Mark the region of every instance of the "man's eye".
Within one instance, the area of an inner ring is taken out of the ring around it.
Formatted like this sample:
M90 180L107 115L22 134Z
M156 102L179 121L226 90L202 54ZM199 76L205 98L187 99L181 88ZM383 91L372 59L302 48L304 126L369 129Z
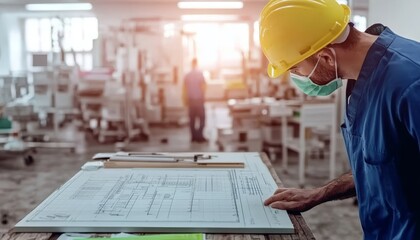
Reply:
M296 68L291 68L289 71L294 74L298 74L299 76L299 73Z

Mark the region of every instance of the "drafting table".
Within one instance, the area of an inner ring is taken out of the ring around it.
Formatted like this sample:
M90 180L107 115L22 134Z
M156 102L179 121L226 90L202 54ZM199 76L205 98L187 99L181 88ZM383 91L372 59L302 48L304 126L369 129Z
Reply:
M236 231L242 235L229 234L207 234L207 239L226 239L226 237L230 238L241 239L303 239L313 239L313 235L300 214L288 214L291 220L296 231L293 233L278 235L268 235L266 231L258 235L252 234L253 235L246 234L242 234L247 230L241 231ZM12 239L25 239L29 237L35 238L50 239L55 239L57 236L57 234L49 233L13 233L11 232L4 235L2 239L9 239L9 237ZM261 158L267 166L269 171L275 180L278 185L281 185L281 182L275 173L269 162L268 158L264 154L260 154ZM190 181L186 178L185 185L188 185ZM241 191L247 191L250 189L241 189ZM108 236L105 234L100 234L100 236ZM102 209L105 211L112 210L110 209ZM118 211L113 213L118 216ZM223 186L223 183L219 183L219 186ZM56 215L56 217L66 217L64 216L60 216ZM180 169L180 171L184 171L186 169ZM152 212L152 215L157 213L156 212ZM173 219L173 222L176 222L176 219ZM124 215L124 213L120 211L121 214ZM159 232L157 228L155 232ZM79 192L80 195L84 193ZM223 174L219 173L214 175ZM232 215L231 218L235 218ZM229 217L225 218L229 220ZM230 230L225 232L231 232ZM256 153L252 153L255 154L259 155ZM215 213L216 215L219 213ZM175 216L171 216L176 218ZM120 230L124 231L123 229Z

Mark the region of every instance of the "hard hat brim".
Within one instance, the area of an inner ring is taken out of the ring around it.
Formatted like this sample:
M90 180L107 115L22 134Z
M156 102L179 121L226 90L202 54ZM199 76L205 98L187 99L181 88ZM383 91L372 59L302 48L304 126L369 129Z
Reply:
M272 64L268 64L267 71L268 76L271 78L275 78L279 76L288 70L286 69L281 69L277 67Z

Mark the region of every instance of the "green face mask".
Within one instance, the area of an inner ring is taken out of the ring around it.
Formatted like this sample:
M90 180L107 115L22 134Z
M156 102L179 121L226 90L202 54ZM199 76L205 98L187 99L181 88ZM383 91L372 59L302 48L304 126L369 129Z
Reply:
M312 71L307 77L298 75L293 73L290 74L291 78L291 79L300 90L306 94L310 96L325 96L329 95L336 90L342 86L342 79L338 77L337 65L336 56L335 57L335 66L336 78L332 80L332 81L325 85L319 85L313 82L310 78L314 72L320 60L320 57L318 60L313 70ZM332 50L335 56L335 52L332 48Z

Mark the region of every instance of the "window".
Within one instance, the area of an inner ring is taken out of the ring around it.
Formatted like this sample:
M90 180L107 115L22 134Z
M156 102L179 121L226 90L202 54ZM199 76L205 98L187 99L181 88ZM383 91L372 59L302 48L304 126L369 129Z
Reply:
M36 53L45 53L52 52L59 53L62 46L65 53L65 58L66 64L72 66L75 64L74 59L76 59L77 64L84 70L88 70L92 68L92 58L93 40L98 37L98 22L96 17L74 17L61 19L57 18L28 18L25 22L25 32L26 48L29 54Z
M365 31L367 27L367 20L365 16L358 15L354 15L353 17L353 21L355 25L355 28L359 30L360 31Z
M247 23L188 23L183 26L183 31L189 33L193 36L195 44L196 56L199 60L200 66L206 69L216 69L221 66L229 68L241 68L242 60L244 54L248 54L249 50L249 28Z
M253 37L254 45L259 47L260 46L259 31L259 21L255 21L253 25L254 32L253 33Z

